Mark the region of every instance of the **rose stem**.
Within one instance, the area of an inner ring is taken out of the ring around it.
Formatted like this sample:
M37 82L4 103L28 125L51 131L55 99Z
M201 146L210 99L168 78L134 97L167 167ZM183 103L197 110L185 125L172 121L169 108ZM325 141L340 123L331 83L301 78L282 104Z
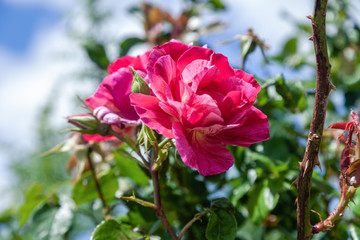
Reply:
M297 207L297 231L298 229L297 239L300 240L309 239L313 233L311 233L312 227L310 221L310 208L309 204L311 184L311 179L314 166L318 164L318 156L325 118L326 115L327 101L330 91L335 88L330 81L331 66L329 60L327 48L325 25L327 5L327 0L315 0L314 14L313 17L309 16L312 22L313 36L309 39L313 40L316 57L316 72L317 70L316 85L315 102L312 120L306 148L303 159L301 163L297 183L298 190Z

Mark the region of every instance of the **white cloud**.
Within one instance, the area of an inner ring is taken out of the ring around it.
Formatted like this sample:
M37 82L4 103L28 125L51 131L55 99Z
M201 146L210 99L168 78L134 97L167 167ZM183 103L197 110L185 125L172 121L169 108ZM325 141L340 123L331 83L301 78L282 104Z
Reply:
M285 1L283 0L241 0L237 1L231 0L226 0L228 11L223 18L230 26L229 32L243 31L249 28L253 28L254 32L259 35L261 39L265 40L265 42L271 46L271 52L278 51L281 41L286 37L294 33L294 22L291 20L302 20L310 22L306 17L308 15L312 15L312 1L308 0L304 1L290 0ZM285 17L283 13L288 13L291 17Z

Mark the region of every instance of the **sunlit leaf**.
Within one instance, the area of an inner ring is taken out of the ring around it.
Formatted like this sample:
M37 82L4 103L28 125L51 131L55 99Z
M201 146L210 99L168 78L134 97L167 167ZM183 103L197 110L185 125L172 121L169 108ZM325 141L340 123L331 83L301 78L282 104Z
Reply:
M39 184L35 184L37 185L32 186L28 192L26 193L25 200L24 204L21 206L20 211L20 215L19 226L21 227L27 220L33 211L34 210L40 205L45 202L47 198L46 196L42 194L42 186Z
M249 192L250 197L248 201L248 207L251 218L254 223L258 223L262 221L276 205L279 199L279 194L277 193L272 192L270 188L268 186L268 181L264 181L262 182L257 184L251 189L250 194Z
M33 238L31 239L44 240L63 240L65 235L70 229L73 218L73 212L71 208L67 205L61 206L62 207L57 206L53 206L46 204L40 209L36 212L33 218L32 223L30 227Z
M149 179L142 169L140 167L136 162L117 153L115 153L115 158L116 168L121 176L128 177L136 183L136 184L141 185L145 185L149 183Z
M117 220L112 219L108 219L101 222L95 229L91 237L91 240L125 240L123 239L134 240L142 237L144 236L140 234L133 231L129 225L125 224L121 224L116 221Z

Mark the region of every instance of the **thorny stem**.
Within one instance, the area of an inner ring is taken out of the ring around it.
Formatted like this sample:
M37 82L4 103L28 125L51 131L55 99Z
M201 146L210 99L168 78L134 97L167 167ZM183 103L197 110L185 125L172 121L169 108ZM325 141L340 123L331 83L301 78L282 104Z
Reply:
M330 81L330 76L331 66L329 60L327 49L326 34L326 26L325 22L326 18L327 0L315 0L314 14L313 17L309 16L312 22L313 34L311 38L313 40L316 56L316 66L317 74L316 85L315 102L312 120L306 148L303 159L301 163L298 177L296 181L298 189L297 208L297 225L298 233L297 238L298 240L309 239L312 234L312 227L310 221L310 208L309 204L311 184L311 180L313 169L318 163L318 154L320 146L326 113L327 101L330 91L335 88Z
M87 158L92 176L95 183L96 190L102 203L103 207L103 211L105 218L108 217L109 213L109 209L110 210L106 203L106 201L102 191L101 186L98 179L96 175L96 170L93 163L91 155L92 149L90 146L87 152Z
M133 201L143 206L153 208L155 211L156 209L156 208L155 204L154 204L150 202L144 201L146 200L139 199L134 196L126 197L127 196L123 196L119 198L120 200L129 201Z
M185 225L181 231L178 236L178 239L181 239L184 233L191 227L193 223L200 219L201 219L201 217L209 213L208 209L207 211L205 211L201 213L196 214L193 219L192 219Z
M348 190L347 191L347 186L345 181L341 176L339 181L343 181L344 188L341 191L341 193L338 206L337 207L334 212L329 215L324 221L321 221L312 227L312 234L316 234L316 233L328 231L334 227L334 222L340 218L342 217L343 213L347 207L349 203L353 198L355 194L357 188L350 186Z

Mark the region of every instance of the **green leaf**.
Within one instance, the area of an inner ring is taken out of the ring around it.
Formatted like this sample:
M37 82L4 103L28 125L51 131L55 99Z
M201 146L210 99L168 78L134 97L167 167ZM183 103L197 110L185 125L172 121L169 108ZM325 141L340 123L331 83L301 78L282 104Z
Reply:
M256 102L256 105L260 107L266 105L264 104L268 103L269 99L268 95L267 88L262 88L260 92L258 94Z
M135 239L133 240L143 237L141 234L132 231L131 226L126 224L121 224L117 222L118 221L112 219L108 219L101 222L95 229L91 237L91 240L119 240L130 239L128 240Z
M20 214L19 227L22 227L23 225L27 220L33 211L35 209L41 204L45 202L47 198L47 197L42 194L41 195L42 190L42 186L39 184L35 184L37 185L32 186L28 192L26 193L25 200L24 204L20 207Z
M210 0L209 3L215 11L222 10L226 9L225 8L225 5L223 4L221 0Z
M43 240L62 240L66 237L64 235L68 232L71 226L73 218L73 213L72 209L69 205L65 205L60 207L56 206L52 206L47 204L40 208L33 217L32 224L30 227L31 231L32 239Z
M354 204L349 204L349 208L351 211L353 213L358 216L360 216L360 208L356 206L352 205ZM355 203L359 203L360 201L360 193L358 190L355 194L354 198L353 199Z
M127 55L128 51L134 46L140 43L144 43L146 41L143 39L135 37L131 37L124 40L120 45L120 57Z
M277 193L273 193L269 187L268 186L268 181L264 181L255 185L254 186L251 190L249 194L248 206L249 214L251 218L254 223L259 223L268 215L271 210L273 210L277 203L279 199L279 194Z
M243 59L248 55L255 50L256 45L257 44L253 42L253 38L252 37L247 35L242 35L240 39L241 53L240 58Z
M233 206L227 199L223 198L219 198L212 201L211 205L210 218L209 222L206 229L206 238L209 240L234 240L236 233L237 223L234 214L235 214L235 210Z
M140 167L136 162L130 159L120 155L119 153L115 153L115 157L116 167L118 169L121 176L129 177L132 180L137 184L140 185L146 185L149 183L149 179Z
M73 190L73 199L78 206L83 203L90 202L100 197L99 196L91 172L86 172L78 181L75 186ZM115 193L118 189L118 182L116 177L112 171L108 171L103 174L99 177L98 177L102 192L106 201L109 201L115 198Z
M241 239L244 240L264 240L265 227L260 225L255 225L249 218L245 220L239 228L238 233L237 231L237 236L241 236Z
M101 69L106 70L109 64L109 60L108 60L104 46L100 44L93 41L90 41L83 46L87 53L90 59Z
M274 77L275 81L275 85L277 93L281 95L284 100L284 104L286 108L293 112L301 111L305 110L307 106L306 103L306 97L300 82L285 82L285 78L284 80L282 73Z
M295 54L297 51L297 38L290 38L286 43L284 46L283 53L283 54L287 56L291 54Z

